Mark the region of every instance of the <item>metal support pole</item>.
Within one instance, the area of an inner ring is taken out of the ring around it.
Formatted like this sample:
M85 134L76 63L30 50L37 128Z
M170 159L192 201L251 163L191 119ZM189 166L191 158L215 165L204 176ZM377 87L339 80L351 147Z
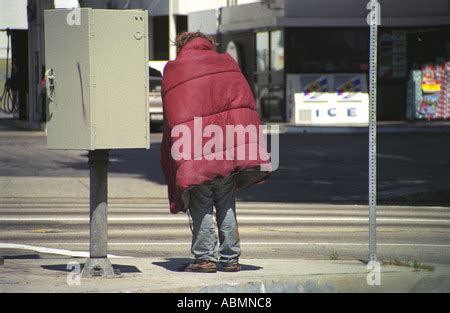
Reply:
M175 6L174 0L169 0L168 4L169 16L168 15L169 21L169 60L173 60L176 58L177 52L176 48L172 43L171 41L175 41L177 35L176 24L176 17L174 13L174 4Z
M0 256L0 265L4 265L4 260L3 256Z
M111 277L115 275L114 270L110 261L107 257L107 199L107 175L109 160L109 150L93 150L88 153L90 176L90 258L87 260L82 272L82 277Z
M370 11L367 21L370 26L370 100L370 114L369 137L369 262L376 261L377 259L376 232L376 213L377 197L376 193L377 189L376 178L376 164L377 142L377 118L376 114L377 96L377 60L378 38L378 26L380 23L380 5L377 0L371 0L367 7Z

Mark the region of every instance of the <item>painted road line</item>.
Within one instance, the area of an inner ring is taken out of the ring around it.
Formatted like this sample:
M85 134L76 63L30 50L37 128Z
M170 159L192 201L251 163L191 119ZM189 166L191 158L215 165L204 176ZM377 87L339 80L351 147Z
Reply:
M277 217L246 216L242 217L238 217L238 221L263 221L272 222L287 221L310 222L368 222L368 218L356 218L345 217L341 218L337 217ZM31 218L27 217L1 217L0 222L89 222L89 217L35 217ZM147 222L156 221L186 221L186 217L109 217L108 222L142 222L149 221ZM413 223L428 224L439 223L450 224L450 219L426 219L404 218L378 218L377 222L394 223Z
M337 208L331 207L311 207L307 206L289 207L268 207L262 206L258 207L246 206L244 207L239 207L237 212L268 212L279 215L280 213L287 212L291 213L300 212L317 212L321 213L326 212L334 212L338 214L342 212L363 213L367 213L367 207L343 207ZM88 211L88 207L74 207L70 206L66 207L61 207L57 206L51 207L0 207L0 213L5 212L21 213L24 212L46 212L50 214L56 212L65 213L63 212L72 213L77 212L81 214L86 214ZM163 214L167 216L175 216L170 214L166 208L158 207L138 207L134 206L124 207L112 207L108 206L108 211L117 213L120 212L126 213L131 212L138 212L154 214L155 213ZM450 214L450 208L438 207L430 208L412 208L390 207L380 207L380 212L417 213L423 212L428 213L433 213L438 212L444 214Z
M254 246L307 246L311 245L326 246L368 246L368 243L362 243L348 242L344 243L324 242L241 242L241 245ZM191 245L191 242L108 242L108 246L166 246L187 245ZM413 247L446 248L450 248L450 244L440 244L408 243L378 243L377 246L394 247ZM76 243L50 242L39 243L44 246L82 246L89 245L89 242L83 243L78 242ZM18 244L0 243L0 249L11 248L9 249L14 249L13 245L17 249L30 249L27 247L34 247L36 246ZM56 250L72 252L70 250L66 250L37 247L42 250L43 253L52 253L43 251L49 251ZM86 254L83 254L79 257L86 257ZM111 256L115 258L120 256Z
M29 250L41 253L50 254L54 254L67 256L74 257L80 257L89 258L89 252L79 251L74 251L62 249L49 248L45 247L28 245L21 244L5 243L0 243L0 249L10 249ZM119 256L108 254L108 258L133 258L128 256Z
M298 210L294 211L278 210L276 213L271 210L244 210L239 211L238 219L254 218L304 218L308 217L323 218L366 218L368 212L364 211L340 211L338 212L330 210L325 211L313 210ZM74 211L70 210L63 211L53 210L50 214L48 210L43 211L37 210L0 210L0 220L3 218L21 218L25 219L40 218L88 218L87 212ZM108 214L109 218L166 218L170 220L187 218L186 214L177 216L166 214L164 212L158 211L126 210L119 211L109 210ZM406 219L410 218L419 219L431 219L450 220L450 212L411 212L389 211L382 211L377 215L381 218L399 218Z
M237 207L248 208L272 208L275 210L278 208L309 208L320 209L325 206L329 209L366 209L366 205L357 205L335 204L331 205L325 204L305 204L291 203L269 202L237 202ZM21 203L13 202L9 203L0 201L0 209L5 208L18 208L22 207L37 208L56 208L60 207L62 208L71 207L83 209L84 208L89 207L89 203L68 203L66 202L62 203L46 202L38 203L40 202ZM164 203L108 203L108 208L159 208L168 211L168 205ZM408 210L427 209L443 209L450 210L450 207L440 206L413 207L405 206L380 205L380 208L386 209L391 208Z

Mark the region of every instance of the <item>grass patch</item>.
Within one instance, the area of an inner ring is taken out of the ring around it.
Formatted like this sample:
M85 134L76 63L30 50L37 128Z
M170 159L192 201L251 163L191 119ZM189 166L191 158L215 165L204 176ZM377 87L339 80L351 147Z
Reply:
M329 256L329 259L332 260L338 260L339 257L337 252L336 250L332 250Z
M429 271L431 271L431 272L435 270L435 267L431 265L420 263L416 261L411 262L407 261L394 260L392 261L382 261L382 265L389 265L406 267L410 267L416 269L421 269Z
M423 264L416 261L414 261L413 264L413 268L418 269L422 269L430 271L434 271L435 269L435 267L431 265L427 264Z

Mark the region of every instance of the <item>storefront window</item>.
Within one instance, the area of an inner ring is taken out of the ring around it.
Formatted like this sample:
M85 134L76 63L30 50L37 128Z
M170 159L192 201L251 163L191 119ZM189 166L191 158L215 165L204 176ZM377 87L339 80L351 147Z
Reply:
M284 70L284 35L282 30L271 31L271 70L274 71L279 71Z
M256 33L256 61L255 84L255 88L257 107L263 120L268 121L282 121L284 118L284 55L284 30L272 30L270 31L262 31Z
M269 32L260 32L256 34L256 71L259 72L264 72L269 70L269 52L270 54L269 45Z
M291 28L286 31L286 49L289 53L288 62L286 68L289 73L354 73L368 72L369 37L366 29L359 28L355 29L316 28L312 29L302 28Z
M260 114L263 121L282 121L284 118L284 89L283 85L256 85L256 95L257 109Z

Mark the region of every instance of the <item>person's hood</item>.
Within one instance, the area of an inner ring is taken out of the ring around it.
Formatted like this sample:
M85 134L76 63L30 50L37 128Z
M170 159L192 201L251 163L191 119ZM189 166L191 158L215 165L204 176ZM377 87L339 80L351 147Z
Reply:
M195 51L197 50L205 50L214 51L214 47L212 43L207 39L202 37L197 37L193 39L192 39L185 44L179 52L176 59L182 58L186 55L197 52Z
M190 80L198 78L207 75L212 75L216 73L227 72L240 72L239 66L231 56L227 53L220 53L216 52L211 42L205 38L199 37L190 41L183 47L174 61L169 61L165 67L164 70L162 86L162 96L178 85Z

